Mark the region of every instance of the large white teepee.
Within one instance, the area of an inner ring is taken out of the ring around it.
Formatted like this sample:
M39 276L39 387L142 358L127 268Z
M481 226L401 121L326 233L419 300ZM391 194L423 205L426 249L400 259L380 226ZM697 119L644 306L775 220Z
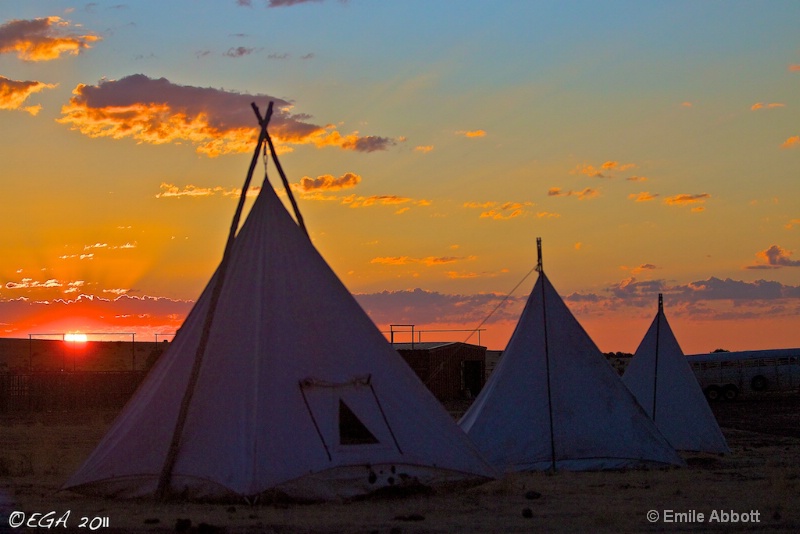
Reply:
M510 471L555 469L586 470L626 467L650 463L684 465L682 460L649 419L602 354L568 309L541 269L540 248L539 276L506 349L484 388L459 423L491 463L499 468Z
M663 311L663 298L659 293L658 312L624 374L623 381L671 445L678 450L724 453L730 452L724 437L692 370L677 341Z
M221 269L214 275L172 343L87 460L66 484L64 489L107 496L136 497L162 494L207 499L250 497L277 491L296 498L321 499L359 495L387 486L492 477L495 473L463 432L373 324L282 205L266 180L232 246L225 274L182 430L175 432L216 281ZM165 470L171 450L175 461ZM169 446L177 434L176 448Z

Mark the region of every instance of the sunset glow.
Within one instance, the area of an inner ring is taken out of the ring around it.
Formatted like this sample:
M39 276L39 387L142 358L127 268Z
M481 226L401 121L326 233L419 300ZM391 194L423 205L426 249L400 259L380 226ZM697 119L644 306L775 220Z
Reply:
M315 246L383 332L392 324L414 324L416 331L454 329L448 340L463 341L481 324L481 344L503 349L535 280L536 236L544 240L544 266L553 285L603 351L634 351L653 317L659 292L674 331L685 352L800 347L800 71L799 2L756 3L486 2L377 2L324 0L283 2L185 1L94 2L73 7L51 0L4 3L0 25L0 152L3 182L0 209L5 225L0 240L0 336L22 338L42 332L135 332L137 342L177 331L218 264L258 131L251 104L275 106L269 129ZM259 160L245 209L263 185L264 162ZM272 161L265 166L269 182L286 198Z
M85 343L89 340L86 334L78 333L66 333L64 336L64 341L72 343Z

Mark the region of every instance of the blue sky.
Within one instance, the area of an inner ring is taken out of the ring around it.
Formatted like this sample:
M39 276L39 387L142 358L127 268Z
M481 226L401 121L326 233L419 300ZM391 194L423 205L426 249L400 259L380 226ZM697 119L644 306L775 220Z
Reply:
M800 160L800 4L793 2L436 2L298 1L283 2L179 1L162 2L0 2L0 83L7 89L0 107L6 233L0 240L0 323L4 335L24 337L34 329L137 328L145 333L174 331L218 262L235 203L230 192L241 186L249 157L247 102L285 101L274 135L316 246L378 324L415 323L420 328L475 327L535 264L535 237L543 237L549 278L603 350L634 350L655 311L656 293L664 292L667 313L686 352L800 345L800 201L797 171ZM532 276L486 325L491 347L502 349L533 281ZM54 38L73 45L47 59L25 57L23 42L52 43Z

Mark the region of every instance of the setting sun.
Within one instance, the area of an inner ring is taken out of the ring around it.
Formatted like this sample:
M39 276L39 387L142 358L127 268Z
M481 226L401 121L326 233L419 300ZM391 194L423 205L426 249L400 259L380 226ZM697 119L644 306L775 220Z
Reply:
M76 333L68 333L64 335L64 341L75 343L85 343L88 339L86 334Z

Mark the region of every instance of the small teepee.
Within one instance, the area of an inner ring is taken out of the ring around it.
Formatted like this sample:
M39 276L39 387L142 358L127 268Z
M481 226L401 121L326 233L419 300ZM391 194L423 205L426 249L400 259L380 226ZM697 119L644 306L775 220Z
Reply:
M724 437L692 370L668 322L663 309L663 296L658 294L658 311L646 334L625 371L623 381L671 445L678 450L723 453L730 452Z
M649 419L599 350L571 313L544 273L541 258L541 240L537 240L539 255L539 276L506 349L484 388L459 423L491 463L500 469L511 471L558 469L587 470L627 467L650 463L682 465L683 461Z
M360 495L385 487L493 477L495 471L383 336L320 255L266 180L241 230L230 240L221 264L171 344L88 459L66 483L65 490L118 497L171 496L204 499L252 498L277 492L301 499L324 499ZM251 166L251 175L262 141L270 141L261 118L262 132Z

